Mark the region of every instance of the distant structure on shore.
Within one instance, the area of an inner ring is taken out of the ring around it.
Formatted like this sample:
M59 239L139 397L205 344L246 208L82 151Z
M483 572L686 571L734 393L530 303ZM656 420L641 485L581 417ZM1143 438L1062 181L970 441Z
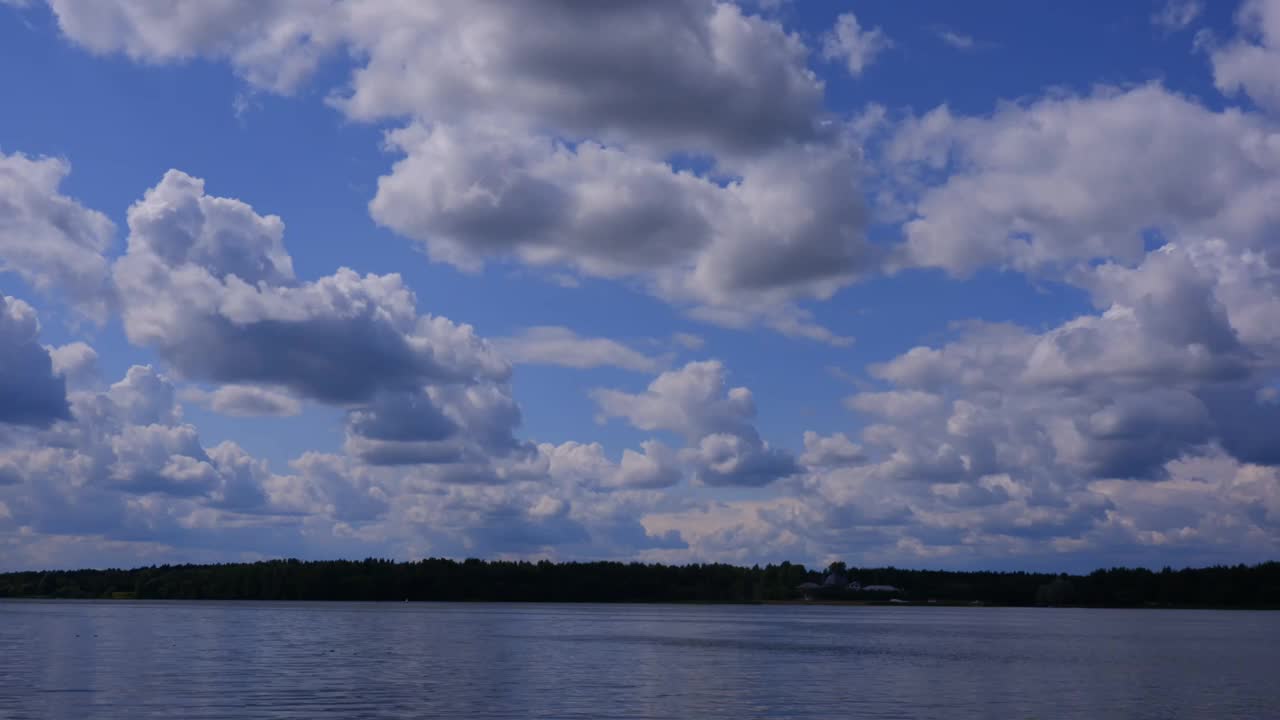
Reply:
M892 585L870 585L859 588L861 592L866 592L898 593L902 590ZM855 586L857 583L853 583Z
M806 601L838 599L852 599L860 597L864 597L868 594L901 594L901 589L891 585L870 585L864 586L856 581L849 581L845 575L837 570L827 573L822 583L807 582L797 586Z

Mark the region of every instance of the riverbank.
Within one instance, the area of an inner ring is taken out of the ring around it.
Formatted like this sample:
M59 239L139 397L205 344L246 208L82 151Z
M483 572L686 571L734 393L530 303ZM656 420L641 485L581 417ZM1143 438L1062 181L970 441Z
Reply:
M565 563L432 559L410 562L371 559L362 561L319 561L279 560L254 563L156 566L128 569L33 571L0 573L0 597L244 600L417 601L709 603L800 603L801 586L822 581L827 574L792 563L747 567L718 564L669 565L613 562ZM1089 607L1280 608L1280 562L1256 565L1175 570L1109 569L1082 575L1017 572L973 572L839 567L851 585L900 587L894 598L913 605L1064 606ZM815 604L896 604L887 597L861 599L855 596L811 601Z

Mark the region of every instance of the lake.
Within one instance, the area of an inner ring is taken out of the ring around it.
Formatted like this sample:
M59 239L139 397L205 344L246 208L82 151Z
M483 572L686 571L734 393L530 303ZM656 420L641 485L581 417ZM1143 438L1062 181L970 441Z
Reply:
M887 607L270 603L238 602L0 601L0 718L422 718L1119 718L1280 718L1280 612Z

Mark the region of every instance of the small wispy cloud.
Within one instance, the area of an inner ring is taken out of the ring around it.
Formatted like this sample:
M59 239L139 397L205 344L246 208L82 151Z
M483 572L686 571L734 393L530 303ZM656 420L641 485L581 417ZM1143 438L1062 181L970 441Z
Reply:
M185 388L181 393L182 400L203 405L216 413L236 417L266 416L287 417L299 415L302 410L301 403L282 389L233 384L222 386L212 391L207 391L194 387Z
M676 344L688 350L699 350L703 348L705 344L705 340L701 337L694 334L682 332L677 332L672 337L672 341Z
M1153 24L1167 32L1175 32L1187 28L1202 12L1204 8L1202 0L1166 0L1164 6L1150 18Z
M641 372L657 371L662 363L659 359L648 356L621 343L607 338L582 337L569 328L558 326L529 327L519 334L508 337L495 338L490 342L504 355L515 364L551 365L581 369L612 367Z
M972 36L945 29L941 29L937 31L938 37L946 44L956 49L963 50L973 50L978 45Z
M551 282L563 288L575 288L580 287L581 283L577 277L568 273L554 273L549 278Z
M823 38L823 55L825 59L842 61L851 75L858 78L877 56L893 46L893 42L880 27L864 28L853 13L846 13L839 16L835 25Z
M246 124L249 113L256 110L261 109L262 105L257 93L251 90L247 90L237 93L233 99L232 106L233 114L242 127Z

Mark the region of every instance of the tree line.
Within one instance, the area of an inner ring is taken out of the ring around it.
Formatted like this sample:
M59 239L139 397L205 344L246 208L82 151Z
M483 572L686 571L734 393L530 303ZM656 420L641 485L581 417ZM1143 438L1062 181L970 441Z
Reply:
M1139 568L1112 568L1081 575L1017 572L974 572L845 567L842 562L821 570L787 562L749 567L720 564L671 565L611 562L533 562L433 559L408 562L374 559L359 561L302 561L294 559L249 563L153 566L130 569L13 572L0 574L0 597L252 600L620 602L761 602L798 600L800 583L821 582L831 568L864 585L892 585L902 589L899 599L916 602L1133 607L1280 607L1280 562L1156 571Z

